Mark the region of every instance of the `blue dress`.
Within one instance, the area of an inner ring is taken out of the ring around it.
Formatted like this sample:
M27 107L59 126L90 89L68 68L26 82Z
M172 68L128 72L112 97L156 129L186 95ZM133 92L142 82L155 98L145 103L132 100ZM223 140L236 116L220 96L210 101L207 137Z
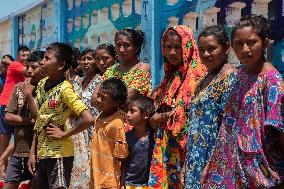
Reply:
M186 164L185 188L192 189L197 189L201 188L199 183L201 176L203 170L206 165L213 150L215 145L215 141L218 134L219 128L222 120L224 108L227 101L228 95L232 87L235 80L235 74L233 73L223 79L219 81L213 81L205 88L200 92L197 91L196 94L191 102L189 113L190 113L190 118L187 125L188 133L187 137L188 141L187 145Z

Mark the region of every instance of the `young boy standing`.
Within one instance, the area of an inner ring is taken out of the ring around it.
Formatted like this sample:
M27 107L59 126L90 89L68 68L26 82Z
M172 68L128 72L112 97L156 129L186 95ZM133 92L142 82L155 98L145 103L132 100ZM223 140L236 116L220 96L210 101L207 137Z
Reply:
M3 89L0 95L0 156L3 154L9 143L11 135L13 132L13 126L9 125L4 122L4 111L9 101L9 99L13 91L13 89L16 84L25 80L26 64L27 59L30 53L30 51L28 47L24 46L20 46L18 50L17 59L17 60L9 64L7 71L7 72Z
M35 133L29 161L29 168L32 173L35 174L36 188L43 189L63 189L69 187L74 156L73 143L70 137L71 135L79 133L93 124L93 116L87 109L86 105L81 100L74 91L71 84L65 79L64 74L74 62L73 50L71 46L63 43L56 42L48 46L43 59L40 64L47 77L41 80L38 85L36 90L38 109L36 116L36 121L34 129ZM66 120L70 115L72 111L81 119L78 124L67 131L66 124ZM35 107L30 99L29 104L33 107ZM35 159L39 159L35 168ZM32 110L32 112L36 112L36 110Z
M128 101L127 124L134 126L134 128L126 132L126 138L128 146L129 154L122 169L123 173L121 180L121 188L132 189L144 189L148 188L148 184L150 168L152 154L155 142L154 139L154 131L151 129L149 121L150 117L154 114L155 110L154 102L151 98L140 95L132 96Z
M33 176L29 173L27 165L29 155L32 143L34 121L31 116L29 112L30 112L24 93L24 87L26 83L22 82L15 85L15 86L9 102L5 110L5 121L9 124L14 126L14 148L13 153L9 160L6 175L4 189L17 189L19 185L22 181L31 180ZM39 80L43 78L40 72L40 68L39 63L42 59L44 55L44 51L36 51L32 53L27 60L27 76L30 80L30 84L37 87Z
M110 79L103 81L99 87L99 90L97 96L97 107L101 112L98 116L95 122L94 128L94 132L90 147L91 149L91 160L92 168L91 166L93 184L92 188L97 189L106 188L110 188L117 189L119 185L121 173L121 160L125 159L128 155L128 151L125 136L123 117L122 112L119 111L119 107L126 101L127 97L127 89L125 85L121 80L114 78L110 78Z

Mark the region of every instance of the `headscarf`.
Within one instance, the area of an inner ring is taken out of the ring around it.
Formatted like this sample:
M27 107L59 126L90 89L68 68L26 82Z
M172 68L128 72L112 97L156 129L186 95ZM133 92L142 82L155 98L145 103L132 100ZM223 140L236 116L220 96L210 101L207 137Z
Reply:
M186 136L183 130L186 124L189 115L185 112L189 108L191 97L193 96L197 86L207 71L206 67L202 63L200 59L197 46L195 42L193 32L189 27L180 25L168 28L164 33L162 39L162 52L164 52L164 45L167 33L170 30L174 30L181 38L183 57L183 61L176 70L164 57L164 67L165 75L163 80L160 86L157 90L153 97L158 106L164 105L170 106L174 105L175 110L173 114L168 121L166 126L168 130L172 131L172 135L177 138L179 143L181 147L185 147L186 143Z

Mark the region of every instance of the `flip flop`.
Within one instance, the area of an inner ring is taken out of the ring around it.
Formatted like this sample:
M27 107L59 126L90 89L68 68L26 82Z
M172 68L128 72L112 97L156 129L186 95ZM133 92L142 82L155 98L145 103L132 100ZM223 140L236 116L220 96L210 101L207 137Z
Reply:
M3 188L4 186L4 181L2 180L0 180L0 188Z
M19 189L30 189L29 185L25 183L22 183L19 187Z

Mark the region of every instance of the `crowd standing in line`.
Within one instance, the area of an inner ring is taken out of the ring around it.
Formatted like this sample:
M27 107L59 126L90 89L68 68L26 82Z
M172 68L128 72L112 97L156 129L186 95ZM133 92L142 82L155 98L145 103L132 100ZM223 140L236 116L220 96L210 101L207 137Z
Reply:
M139 56L145 35L140 30L122 29L115 34L114 45L102 44L95 49L86 49L81 52L67 44L56 42L49 45L45 51L31 51L25 46L21 46L18 51L17 61L7 54L1 58L0 90L1 117L0 124L0 176L4 181L4 189L30 188L37 189L101 189L105 188L124 189L168 188L172 189L251 188L284 188L284 124L283 115L284 88L282 76L266 59L265 54L269 38L269 23L263 16L249 16L241 19L233 28L230 42L227 34L222 26L211 26L204 29L199 35L196 43L191 28L182 25L170 27L164 32L161 43L164 69L164 77L160 85L156 89L152 90L150 66L140 61ZM240 63L239 68L232 65L227 58L231 45Z

